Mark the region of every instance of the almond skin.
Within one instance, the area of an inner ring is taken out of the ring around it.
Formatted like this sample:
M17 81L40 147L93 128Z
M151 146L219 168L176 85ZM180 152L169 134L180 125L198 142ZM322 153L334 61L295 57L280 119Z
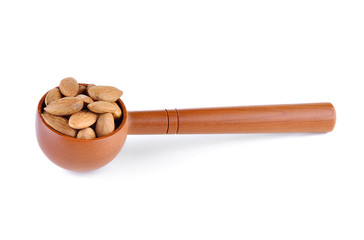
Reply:
M66 97L59 99L52 102L46 107L43 109L47 112L51 114L60 116L65 115L70 115L75 113L79 111L83 108L83 102L80 98L72 97Z
M88 89L88 93L90 97L96 101L101 101L114 102L122 96L123 92L120 90L114 87L110 86L93 86Z
M96 133L97 137L101 137L106 135L109 134L114 131L115 128L114 119L111 113L103 113L105 114L100 114L96 123Z
M112 114L114 118L114 119L118 119L122 116L122 112L118 104L114 102L112 104L117 107L117 109L114 113L113 111Z
M86 86L82 85L79 85L79 89L77 95L81 94L85 94L87 91L87 90Z
M50 90L47 94L45 100L45 104L48 105L52 102L54 101L62 98L62 95L59 89L58 88L54 88Z
M71 128L68 124L68 120L66 118L52 115L48 113L44 113L42 114L41 114L45 122L51 127L57 131L71 137L75 137L77 132L76 130Z
M73 97L77 95L79 90L79 86L77 82L74 78L70 77L68 77L63 79L62 79L60 83L59 88L62 94L67 97Z
M99 113L112 113L116 111L117 111L117 107L111 103L110 102L102 101L98 101L91 103L87 105L88 109L92 111L92 112Z
M81 99L84 103L86 105L91 103L94 102L93 99L88 96L87 96L83 94L78 94L80 95L75 96Z
M69 124L69 126L75 129L81 129L86 128L90 126L96 122L97 118L97 114L91 112L86 110L82 110L70 116L68 124Z
M89 96L89 92L88 92L90 88L95 87L93 86L97 86L94 84L88 84L87 87L86 91Z
M96 138L96 135L93 129L89 127L84 129L83 129L78 132L76 138L83 139L92 139Z

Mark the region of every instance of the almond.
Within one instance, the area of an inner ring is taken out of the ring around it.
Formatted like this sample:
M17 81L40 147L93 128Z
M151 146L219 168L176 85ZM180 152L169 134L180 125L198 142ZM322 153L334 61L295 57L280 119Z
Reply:
M62 94L67 97L72 97L76 96L79 90L79 86L77 82L74 78L70 77L62 79L60 83L59 88Z
M86 90L88 95L89 95L89 92L88 92L90 88L96 86L95 84L89 84L88 83L87 88Z
M96 138L96 135L93 129L89 127L84 129L83 129L78 132L76 137L80 139L91 139Z
M91 103L87 105L88 109L92 111L92 112L99 113L112 113L116 111L117 111L117 107L111 103L110 102L102 101L98 101Z
M47 94L45 98L45 104L47 105L54 101L62 98L62 95L59 89L58 88L54 88L50 90Z
M47 113L43 113L42 116L44 120L49 126L58 131L66 135L71 137L75 137L77 132L76 130L71 128L68 124L68 120L66 118L52 115Z
M54 115L58 115L60 116L73 114L81 110L83 106L83 102L80 98L72 97L65 97L60 99L59 99L52 102L46 107L45 106L44 110Z
M123 92L120 90L114 87L110 86L93 86L89 88L88 91L89 96L95 100L102 101L114 102L122 96Z
M77 95L81 94L85 94L87 91L87 90L86 86L82 85L79 85L79 89Z
M106 135L114 131L115 128L114 119L111 113L103 113L105 114L100 114L96 123L96 133L97 137L101 137Z
M82 110L82 111L76 113L70 116L68 124L69 124L69 126L75 129L81 129L86 128L90 126L96 122L97 118L97 114L91 112L86 110Z
M80 95L75 96L81 99L85 104L86 105L91 103L94 102L93 99L88 96L87 96L83 94L78 94Z
M117 109L115 112L112 113L112 114L114 118L114 119L118 119L122 116L122 112L119 106L116 102L111 103L118 108Z

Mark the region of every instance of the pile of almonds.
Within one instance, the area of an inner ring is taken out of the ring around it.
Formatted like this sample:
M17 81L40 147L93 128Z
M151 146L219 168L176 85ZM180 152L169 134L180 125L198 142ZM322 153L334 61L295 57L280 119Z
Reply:
M115 130L115 122L121 118L122 112L119 106L115 101L121 97L123 92L115 87L107 86L97 86L91 83L87 87L78 84L74 78L70 77L63 79L60 83L58 88L51 89L47 94L45 98L45 106L42 115L45 122L51 127L59 132L69 136L84 139L91 139L107 135Z

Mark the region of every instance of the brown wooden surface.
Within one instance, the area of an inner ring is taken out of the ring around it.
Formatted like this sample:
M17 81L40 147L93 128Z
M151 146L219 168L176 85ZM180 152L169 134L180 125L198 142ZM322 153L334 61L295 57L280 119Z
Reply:
M276 105L254 106L230 107L172 110L147 111L129 112L129 130L128 134L205 134L228 133L287 133L310 132L327 132L332 131L335 125L336 119L335 109L331 103L311 103L307 104L296 104Z
M128 126L131 126L128 131L128 134L166 134L168 127L168 118L166 110L157 110L155 111L140 111L128 112Z

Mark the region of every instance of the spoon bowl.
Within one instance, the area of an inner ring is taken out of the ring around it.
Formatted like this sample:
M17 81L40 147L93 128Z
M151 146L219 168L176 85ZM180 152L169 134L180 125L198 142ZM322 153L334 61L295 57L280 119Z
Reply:
M126 108L123 102L119 98L116 103L121 107L122 113L122 119L116 123L117 128L111 133L105 136L93 139L80 139L67 136L58 132L49 126L48 125L41 116L42 110L45 106L44 99L45 101L46 93L40 100L37 109L35 123L37 140L40 147L46 156L55 164L63 168L74 171L89 171L97 169L109 163L120 151L126 139L128 130L128 123L127 125L128 116ZM87 86L87 84L83 84L82 85Z

